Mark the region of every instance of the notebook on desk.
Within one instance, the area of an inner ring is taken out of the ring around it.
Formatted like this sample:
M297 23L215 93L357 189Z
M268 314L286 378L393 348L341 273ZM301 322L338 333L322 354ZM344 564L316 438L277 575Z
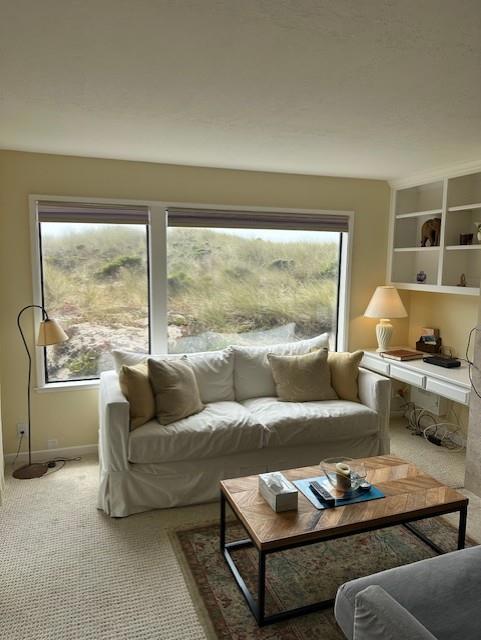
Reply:
M422 359L426 354L423 352L407 349L395 349L380 353L381 357L399 361L407 361L411 360Z

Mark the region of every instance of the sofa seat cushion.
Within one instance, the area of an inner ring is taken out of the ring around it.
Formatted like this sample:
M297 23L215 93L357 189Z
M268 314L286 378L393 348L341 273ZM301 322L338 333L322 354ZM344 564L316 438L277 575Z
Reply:
M239 403L227 401L209 403L201 412L165 426L160 425L157 421L150 421L129 434L129 461L135 463L152 463L169 462L210 458L262 448L265 442L266 429Z
M378 432L378 416L374 411L359 403L340 400L301 402L284 402L275 397L266 397L246 400L242 403L252 414L256 421L261 422L269 431L268 446L275 446L298 445L348 439L359 436L367 436Z

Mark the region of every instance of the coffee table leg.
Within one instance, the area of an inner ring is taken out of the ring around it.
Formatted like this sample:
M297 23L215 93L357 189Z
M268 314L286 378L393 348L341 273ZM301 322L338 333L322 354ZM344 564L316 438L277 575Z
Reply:
M226 531L226 500L224 495L221 490L220 497L220 550L223 555L225 549Z
M467 518L467 506L463 506L460 510L459 522L458 537L458 550L464 549L465 545L466 530Z
M265 584L266 562L266 556L263 551L259 551L258 568L258 590L257 611L258 609L257 617L257 621L260 627L264 624L265 620Z

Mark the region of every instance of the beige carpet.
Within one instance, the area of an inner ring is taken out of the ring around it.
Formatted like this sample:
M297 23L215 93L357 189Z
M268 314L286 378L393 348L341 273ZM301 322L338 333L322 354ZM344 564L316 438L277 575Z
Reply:
M8 477L6 500L0 512L0 637L10 640L32 638L36 640L134 640L178 640L201 639L205 636L166 531L174 527L214 521L219 510L216 504L151 512L122 519L111 519L95 509L98 467L95 459L91 457L68 465L63 469L41 479L22 481ZM481 541L481 500L474 498L471 503L468 521L468 534Z
M414 463L444 484L454 487L459 488L464 486L465 464L465 451L453 452L444 447L436 446L419 436L414 435L412 431L406 428L406 418L393 418L390 425L391 437L391 453Z

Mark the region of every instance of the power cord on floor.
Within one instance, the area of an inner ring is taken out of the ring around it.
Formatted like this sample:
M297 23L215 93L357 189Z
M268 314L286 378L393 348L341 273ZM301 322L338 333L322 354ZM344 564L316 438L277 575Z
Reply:
M464 450L465 446L461 446L452 438L459 432L461 427L459 419L452 406L450 410L453 414L456 422L448 421L439 421L438 418L425 409L420 408L411 402L407 402L404 406L406 407L405 416L408 420L408 429L412 430L414 435L422 436L427 441L434 445L444 447L453 452L458 452ZM430 420L430 424L423 424L423 421Z
M22 432L21 431L19 442L16 453L15 457L12 463L12 467L15 467L20 451L22 443L24 437L24 433Z

